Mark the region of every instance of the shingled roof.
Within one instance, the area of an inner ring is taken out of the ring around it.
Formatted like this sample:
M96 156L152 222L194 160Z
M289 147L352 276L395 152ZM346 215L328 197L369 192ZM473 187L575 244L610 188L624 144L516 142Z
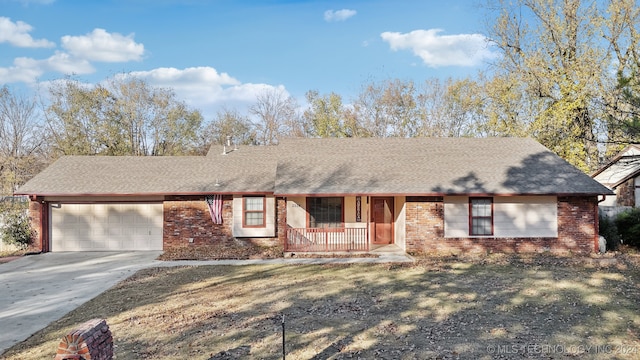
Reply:
M198 194L217 193L274 193L278 195L347 195L351 194L422 195L479 195L539 194L582 195L611 194L611 191L557 156L534 140L519 138L485 138L481 139L461 138L352 138L348 139L286 139L276 146L243 146L223 154L223 147L212 149L207 157L127 157L71 156L61 158L18 190L18 194L54 195Z
M217 155L211 156L140 157L130 156L66 156L59 159L19 189L18 194L53 195L147 195L225 193L273 193L276 164L273 147L246 147L223 154L222 145Z
M361 138L357 139L294 139L285 141L278 145L279 160L276 178L275 193L284 195L301 194L343 194L468 195L547 194L582 195L611 194L609 190L532 139L523 138Z

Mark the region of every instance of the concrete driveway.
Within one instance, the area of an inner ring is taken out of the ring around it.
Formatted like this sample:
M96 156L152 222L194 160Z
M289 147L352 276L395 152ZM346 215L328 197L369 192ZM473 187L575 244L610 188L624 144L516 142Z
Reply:
M152 266L161 262L155 260L162 251L151 251L149 252L97 252L49 253L28 256L0 265L0 354L13 345L27 338L50 323L60 318L70 311L108 289L120 281L130 276L140 269ZM60 334L61 338L66 334Z

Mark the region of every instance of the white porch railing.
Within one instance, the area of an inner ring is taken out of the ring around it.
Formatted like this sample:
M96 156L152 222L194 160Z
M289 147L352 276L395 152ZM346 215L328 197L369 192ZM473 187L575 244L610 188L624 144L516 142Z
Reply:
M285 252L330 252L353 251L369 251L369 244L367 230L366 228L287 228L287 238L285 244Z

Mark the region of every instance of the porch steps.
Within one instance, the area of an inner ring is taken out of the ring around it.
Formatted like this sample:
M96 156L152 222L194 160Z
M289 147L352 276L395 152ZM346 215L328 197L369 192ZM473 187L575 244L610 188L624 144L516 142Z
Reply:
M317 255L326 258L334 255L337 257L344 258L345 256L352 255L354 259L359 257L357 255L366 254L378 255L378 259L370 262L412 262L413 258L404 252L401 248L394 244L388 245L372 245L372 246L369 252L362 251L344 252L304 252L298 253L304 256L310 256ZM284 258L296 258L296 252L286 252ZM361 258L358 260L364 260L367 258Z

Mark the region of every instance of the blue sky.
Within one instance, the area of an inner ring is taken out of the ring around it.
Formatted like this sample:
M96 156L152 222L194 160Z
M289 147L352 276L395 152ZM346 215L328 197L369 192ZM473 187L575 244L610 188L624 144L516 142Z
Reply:
M347 102L358 94L365 83L393 78L421 82L429 78L461 77L474 74L497 56L483 37L483 13L474 0L368 0L338 1L286 0L182 0L0 0L0 85L29 91L46 86L48 82L72 74L83 82L96 83L120 73L126 73L143 78L153 85L172 87L180 99L203 112L208 120L221 106L236 108L254 101L256 94L269 88L280 88L301 101L308 90L316 90L323 94L336 91Z

